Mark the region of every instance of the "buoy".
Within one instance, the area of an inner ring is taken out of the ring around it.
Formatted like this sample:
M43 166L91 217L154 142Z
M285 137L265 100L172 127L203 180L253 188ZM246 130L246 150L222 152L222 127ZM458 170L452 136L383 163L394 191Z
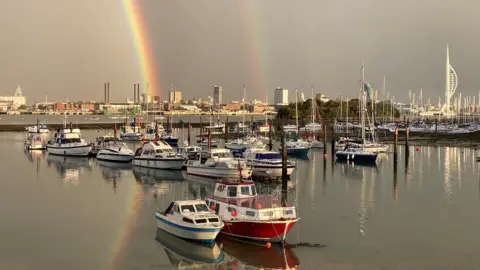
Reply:
M210 207L211 210L215 210L215 208L216 208L214 204L213 203Z
M232 211L231 212L231 216L236 217L237 216L237 212L234 210Z
M257 209L261 209L262 207L262 206L259 202L257 205Z
M420 149L417 145L416 150L417 151L421 150Z
M324 158L328 158L328 154L324 154Z
M265 248L269 248L267 249L271 248L271 243L269 242L267 242L265 246L267 247Z

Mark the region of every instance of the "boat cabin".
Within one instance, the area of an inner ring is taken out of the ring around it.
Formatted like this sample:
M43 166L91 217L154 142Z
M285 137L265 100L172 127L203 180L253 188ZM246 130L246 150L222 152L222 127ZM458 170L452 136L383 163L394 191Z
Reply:
M213 197L207 197L206 202L210 209L215 210L215 213L224 221L240 219L243 220L281 220L296 219L296 211L294 206L282 203L279 199L271 195L258 195L254 182L250 180L240 180L222 179L217 181Z
M181 154L188 158L189 159L195 159L197 156L202 150L202 148L198 146L182 146L177 148L177 153Z
M55 143L61 144L76 143L80 143L82 142L80 132L77 128L77 130L73 129L74 130L66 129L65 130L58 132L60 133L55 134Z
M173 149L171 146L161 141L157 140L158 141L153 141L145 142L142 147L138 148L135 153L135 156L146 156L153 157L160 156L158 157L172 156L176 156L178 155Z
M260 160L273 161L282 160L281 154L279 152L269 151L265 151L261 152L251 152L245 157L248 159Z
M184 224L185 223L207 226L205 225L220 225L221 223L220 219L210 210L204 201L198 200L190 200L188 201L175 201L170 204L162 214L168 216L178 220L182 220Z
M201 151L199 156L200 158L197 157L197 160L200 159L202 165L208 162L217 162L221 161L230 160L234 158L230 150L226 149L212 149L208 150L203 150Z

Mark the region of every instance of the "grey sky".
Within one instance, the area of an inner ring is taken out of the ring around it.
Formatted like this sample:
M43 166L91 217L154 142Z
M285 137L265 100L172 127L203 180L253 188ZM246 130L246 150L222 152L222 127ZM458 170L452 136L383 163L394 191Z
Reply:
M215 0L193 1L137 0L141 3L147 32L153 49L163 100L172 83L188 98L211 95L213 84L223 84L225 100L241 100L241 85L246 84L248 97L265 98L264 85L268 83L270 90L269 100L273 99L273 88L278 85L291 89L302 88L310 96L309 83L315 84L315 90L336 98L340 95L353 96L357 95L361 61L365 62L366 76L373 85L381 88L383 76L387 76L387 91L406 101L409 88L416 92L423 86L424 98L444 95L445 45L450 44L451 62L459 76L459 92L466 94L477 94L480 87L480 77L476 74L480 67L478 28L480 19L477 15L480 4L469 0L401 0L329 0ZM0 94L5 95L13 92L20 83L29 101L43 99L46 92L50 99L99 100L103 98L103 82L111 81L111 99L119 101L132 96L133 83L141 79L136 55L121 1L111 0L88 0L76 1L54 0L18 0L0 2L1 59L0 64Z

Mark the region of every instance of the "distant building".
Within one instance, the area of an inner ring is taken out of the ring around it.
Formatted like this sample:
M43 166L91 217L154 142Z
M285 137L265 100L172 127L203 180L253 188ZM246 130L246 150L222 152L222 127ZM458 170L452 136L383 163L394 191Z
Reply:
M182 95L181 91L176 91L176 90L174 91L170 91L169 94L169 102L172 103L180 103L180 102L182 99Z
M274 96L274 104L277 105L288 105L289 102L288 97L288 89L278 87L275 89Z
M222 105L222 101L223 91L222 86L216 85L214 86L213 95L213 106L214 110L219 110L221 103Z
M5 105L5 104L9 104L7 105L6 106L10 109L18 109L20 106L25 105L26 105L26 99L23 95L20 86L18 86L15 92L14 96L0 96L0 102Z

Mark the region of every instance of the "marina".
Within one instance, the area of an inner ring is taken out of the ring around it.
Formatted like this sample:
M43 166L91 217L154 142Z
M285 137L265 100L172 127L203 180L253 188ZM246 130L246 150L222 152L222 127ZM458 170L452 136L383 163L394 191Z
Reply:
M0 133L0 147L11 155L1 163L6 167L20 166L24 169L10 176L11 170L3 170L6 175L0 186L3 198L12 203L0 205L0 209L6 216L0 227L12 233L4 239L17 244L1 248L6 251L0 255L0 268L18 266L18 254L31 253L29 262L53 269L69 268L74 269L129 269L133 267L148 268L158 264L168 268L177 268L184 264L213 265L222 269L232 267L308 269L327 268L352 269L381 269L400 265L413 269L431 269L471 268L479 263L474 254L480 217L475 205L480 199L480 163L476 162L477 150L469 148L419 146L408 146L409 152L400 142L395 153L380 154L376 163L363 165L335 160L328 143L325 151L312 149L306 158L295 159L296 166L286 187L279 182L255 182L257 194L281 199L285 188L289 202L294 205L300 220L291 228L283 248L272 242L271 247L230 238L220 234L212 246L206 247L176 239L173 235L158 231L154 216L157 209L167 209L171 202L177 200L203 200L214 194L215 180L189 175L184 171L161 170L102 161L86 157L53 156L44 151L23 151L24 133ZM35 227L26 231L18 225L29 221L14 213L29 210L32 200L39 208L32 215L40 220ZM82 131L82 136L91 141L101 136L101 131ZM50 250L41 249L40 244L50 240ZM62 261L50 259L51 252L62 257ZM129 148L136 149L140 143L127 143ZM13 195L21 189L23 196ZM94 206L96 211L87 211Z

